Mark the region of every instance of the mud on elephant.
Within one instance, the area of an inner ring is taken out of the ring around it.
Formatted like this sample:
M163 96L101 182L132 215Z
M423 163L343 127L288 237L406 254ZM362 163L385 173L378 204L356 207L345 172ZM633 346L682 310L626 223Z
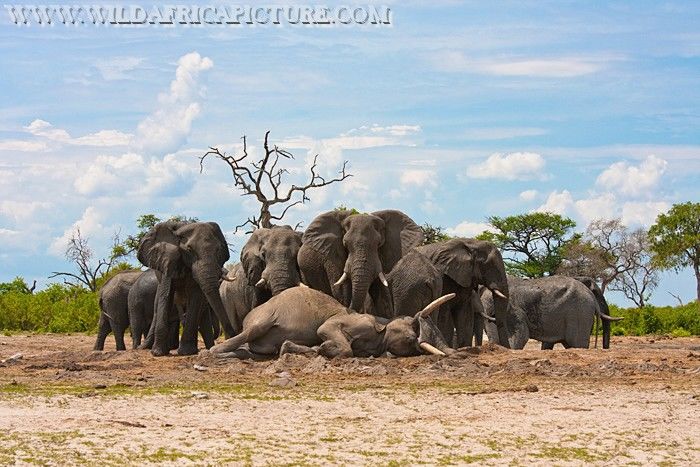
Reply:
M138 250L138 259L145 265L157 271L158 281L152 330L149 334L146 344L151 346L151 351L155 356L168 355L170 348L170 337L180 324L176 303L183 308L182 334L179 342L178 355L188 355L197 353L197 330L202 322L202 329L213 329L209 307L215 312L216 316L225 316L225 311L219 292L219 284L222 277L223 266L229 258L228 245L218 224L211 222L197 222L191 223L172 221L156 224L141 240ZM213 331L204 336L206 347L213 345Z

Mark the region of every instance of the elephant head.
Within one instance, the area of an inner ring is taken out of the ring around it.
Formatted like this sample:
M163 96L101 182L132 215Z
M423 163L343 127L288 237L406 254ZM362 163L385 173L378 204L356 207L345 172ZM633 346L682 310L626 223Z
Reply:
M176 291L186 298L187 311L183 325L183 336L178 350L181 354L196 353L197 326L202 313L207 312L207 302L217 315L225 316L225 311L218 291L224 263L230 258L227 243L219 226L212 222L199 222L191 223L168 221L155 225L141 240L138 250L138 258L142 263L158 272L159 282L156 298L154 341L152 351L155 355L167 354L169 349L167 334L169 314L173 307L173 301Z
M376 281L386 287L386 275L405 253L422 242L424 236L419 226L405 214L396 210L387 210L375 212L371 214L355 214L346 210L335 210L320 215L310 224L303 237L303 244L312 248L321 255L330 267L327 271L329 281L332 285L333 295L354 311L361 311L371 285Z
M440 331L430 317L431 313L436 310L444 303L454 298L456 294L450 293L435 300L413 316L403 316L390 321L384 326L386 350L396 356L402 357L419 355L424 353L440 355L445 355L454 352L444 340Z
M500 253L494 244L489 242L465 238L456 238L443 242L418 247L419 251L430 259L437 268L461 287L476 290L480 284L487 288L493 295L496 324L503 345L508 346L507 318L508 300L508 283L504 264Z
M298 285L301 281L300 274L297 263L297 255L301 245L301 234L295 231L289 226L277 226L270 228L261 228L255 230L241 251L241 263L249 285L256 287L256 302L254 306L264 302L270 295L274 296L287 289Z

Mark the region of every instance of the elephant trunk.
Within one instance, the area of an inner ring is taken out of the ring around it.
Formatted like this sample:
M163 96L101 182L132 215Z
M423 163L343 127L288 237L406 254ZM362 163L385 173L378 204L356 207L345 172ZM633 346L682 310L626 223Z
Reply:
M507 348L510 348L509 337L509 333L507 325L508 307L508 299L507 297L508 291L506 286L506 290L492 289L494 308L499 344ZM501 294L495 292L497 291Z
M292 272L288 268L280 267L275 267L273 268L269 268L264 271L263 275L270 289L271 294L274 296L289 288L297 286L301 281L298 273L295 268Z
M379 273L382 272L381 265L378 258L374 262L363 258L358 258L351 261L349 259L349 273L351 280L352 287L350 309L360 312L364 306L365 300L372 282L379 277Z
M209 304L217 317L221 320L227 316L219 291L220 267L215 264L203 264L192 268L193 276ZM199 313L199 310L194 311Z

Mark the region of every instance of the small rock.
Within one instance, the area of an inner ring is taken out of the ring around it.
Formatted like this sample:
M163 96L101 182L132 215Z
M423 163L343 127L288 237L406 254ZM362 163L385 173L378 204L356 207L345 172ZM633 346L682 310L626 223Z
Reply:
M537 386L533 384L525 386L525 390L527 392L538 392L539 390L538 386Z
M268 384L270 385L268 386L276 387L280 387L287 388L296 386L297 383L292 379L288 377L279 377L281 378L277 378Z
M192 392L191 395L192 398L201 399L208 399L209 397L209 395L207 393L203 392Z
M7 364L15 363L23 358L23 354L21 353L17 353L1 361L0 363Z
M209 369L208 367L196 364L194 364L193 368L198 371L203 371L201 372L208 371Z
M107 385L105 384L98 384L94 386L94 389L102 390L107 388Z

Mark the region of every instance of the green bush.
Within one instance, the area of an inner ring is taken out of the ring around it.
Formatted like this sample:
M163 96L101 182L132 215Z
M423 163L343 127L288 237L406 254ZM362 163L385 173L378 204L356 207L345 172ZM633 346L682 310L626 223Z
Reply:
M98 294L85 289L56 284L52 284L44 290L32 294L15 290L10 290L0 294L0 330L7 331L61 332L96 332L99 316Z
M700 335L700 310L696 301L682 306L670 307L672 306L662 307L647 306L642 309L634 308L621 308L610 304L611 315L624 317L624 320L612 323L612 335L632 335L637 336L651 334L668 334L678 337L684 337L692 335Z

